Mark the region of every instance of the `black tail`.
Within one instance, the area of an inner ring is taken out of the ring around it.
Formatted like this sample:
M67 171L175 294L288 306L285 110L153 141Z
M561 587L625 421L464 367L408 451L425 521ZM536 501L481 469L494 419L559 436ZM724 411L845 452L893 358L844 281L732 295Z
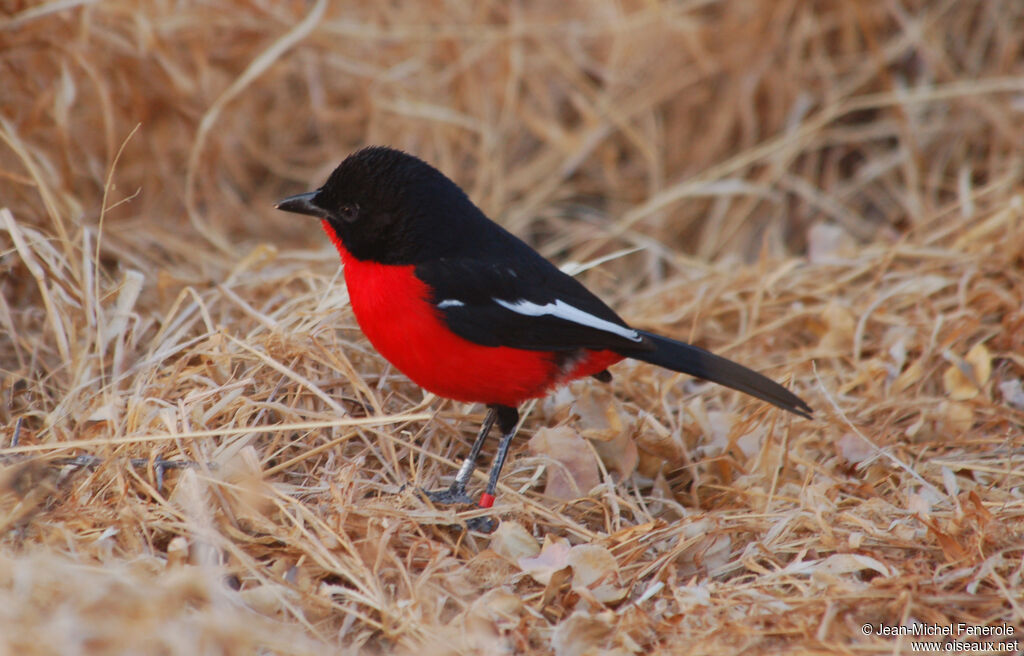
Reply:
M644 331L637 331L656 347L652 350L616 350L622 355L717 383L760 399L803 417L810 418L813 411L807 403L784 387L764 376L737 363L695 346Z

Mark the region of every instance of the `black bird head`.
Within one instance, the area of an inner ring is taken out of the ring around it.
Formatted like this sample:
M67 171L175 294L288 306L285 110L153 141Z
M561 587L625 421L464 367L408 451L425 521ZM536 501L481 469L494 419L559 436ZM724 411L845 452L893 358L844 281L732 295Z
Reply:
M358 259L390 264L414 264L454 252L472 238L475 223L488 220L457 185L429 164L407 153L384 146L371 146L352 153L336 168L322 187L315 191L288 197L277 204L276 209L314 216L323 219L349 253Z

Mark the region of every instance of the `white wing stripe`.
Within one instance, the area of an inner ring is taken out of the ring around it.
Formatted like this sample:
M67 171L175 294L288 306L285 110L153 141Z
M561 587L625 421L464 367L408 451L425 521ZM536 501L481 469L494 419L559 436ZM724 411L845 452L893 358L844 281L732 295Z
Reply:
M451 307L461 307L465 305L462 301L455 299L445 299L436 304L439 309L443 309Z
M513 302L500 299L491 299L498 304L514 312L528 316L537 316L548 315L615 334L635 342L641 342L641 336L635 331L585 312L558 299L542 306L524 299Z

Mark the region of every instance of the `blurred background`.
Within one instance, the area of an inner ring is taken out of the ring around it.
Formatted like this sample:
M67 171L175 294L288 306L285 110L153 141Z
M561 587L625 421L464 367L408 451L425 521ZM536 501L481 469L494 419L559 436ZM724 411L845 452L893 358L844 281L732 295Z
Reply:
M0 150L3 202L23 221L67 233L98 224L106 192L105 235L147 257L164 257L206 241L223 251L261 240L288 246L319 240L309 224L271 211L275 198L317 186L346 154L366 144L388 144L418 154L458 181L485 212L553 254L587 238L595 251L652 239L674 252L711 259L730 253L749 260L766 247L774 255L804 251L809 227L824 221L859 241L896 238L957 201L959 190L985 187L1017 173L1024 139L1021 90L1024 6L1014 0L975 2L940 1L436 2L379 3L135 2L26 3L7 0L0 25L4 87L0 97L5 147Z

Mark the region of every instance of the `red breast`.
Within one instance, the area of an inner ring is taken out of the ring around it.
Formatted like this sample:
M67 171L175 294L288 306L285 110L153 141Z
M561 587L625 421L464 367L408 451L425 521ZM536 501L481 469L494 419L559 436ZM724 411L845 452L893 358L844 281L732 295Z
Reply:
M344 274L353 310L360 327L378 352L415 383L440 396L466 402L477 402L515 407L527 399L541 397L559 383L599 372L623 358L615 352L583 350L582 357L560 367L552 352L479 345L458 336L449 329L432 303L430 289L414 275L414 265L388 265L357 259L346 250L333 230L324 221L324 228L339 252L344 265Z

